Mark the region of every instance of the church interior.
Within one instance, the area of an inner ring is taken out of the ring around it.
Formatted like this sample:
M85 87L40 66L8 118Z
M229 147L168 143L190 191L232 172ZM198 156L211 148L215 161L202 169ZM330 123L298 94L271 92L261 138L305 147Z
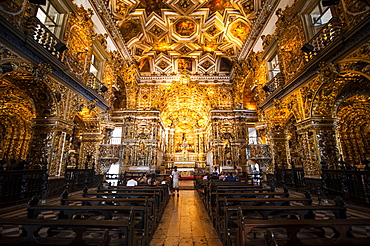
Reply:
M221 241L202 245L286 245L277 243L271 231L265 232L266 244L254 243L246 235L246 225L234 231L220 222L236 217L222 218L221 199L213 197L212 189L222 184L206 184L202 178L217 169L219 173L238 173L251 185L287 188L299 196L308 191L320 204L324 202L370 208L370 0L68 0L0 0L0 198L0 208L8 208L18 203L38 207L29 200L38 196L41 201L59 196L66 190L71 193L98 187L110 180L119 180L128 175L155 174L165 180L175 165L181 173L181 179L195 184L195 194L203 200L205 208ZM130 233L121 244L109 232L101 233L101 243L86 245L137 245ZM154 230L140 239L141 245L149 245L157 224L153 223L147 231ZM175 206L177 202L166 196L161 201ZM369 236L363 244L357 241L351 245L370 245ZM107 230L118 225L106 220ZM363 220L362 225L370 227L370 217ZM77 238L69 245L84 245ZM165 208L158 208L159 222ZM288 245L307 245L288 240ZM6 222L0 214L0 228ZM336 245L349 245L347 240ZM239 190L234 184L230 189ZM339 216L334 219L349 219Z

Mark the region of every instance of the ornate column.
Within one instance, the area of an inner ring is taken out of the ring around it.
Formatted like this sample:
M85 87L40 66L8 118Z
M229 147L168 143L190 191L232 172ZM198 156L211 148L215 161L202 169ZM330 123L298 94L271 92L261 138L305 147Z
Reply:
M80 169L91 169L96 167L99 171L101 169L100 168L96 166L98 157L99 150L99 146L102 141L102 134L99 132L83 132L81 136L82 138L79 156L80 165L79 166Z
M299 141L302 146L301 150L303 159L303 164L304 172L306 176L320 176L321 172L321 167L320 162L325 161L328 168L331 169L337 169L338 167L339 153L337 144L336 131L336 127L335 125L336 119L329 117L313 117L315 118L308 119L297 124L297 129L299 136Z
M44 168L48 168L49 172L54 174L56 172L55 168L55 164L51 165L51 153L53 141L54 134L57 129L57 123L59 119L55 117L45 117L41 118L36 118L32 119L33 124L32 127L33 134L31 140L29 151L27 158L30 163L30 169Z
M316 117L311 119L312 123L312 128L314 131L315 140L317 144L317 153L320 159L319 161L325 161L329 169L335 169L338 167L339 153L337 143L336 132L336 128L335 123L337 119L329 117Z
M288 140L286 135L283 129L274 130L274 131L270 133L270 138L272 150L273 163L275 164L275 168L290 168L290 163L288 163L287 151L286 148Z
M320 171L321 167L317 152L317 147L315 141L314 131L311 124L311 119L307 119L296 124L297 128L298 140L300 146L300 155L302 158L302 163L305 176L316 176L316 177L320 176Z
M170 168L173 164L174 158L173 160L174 148L174 139L175 129L173 128L169 128L168 130L167 139L166 143L167 141L166 155L167 155L166 159L167 167Z

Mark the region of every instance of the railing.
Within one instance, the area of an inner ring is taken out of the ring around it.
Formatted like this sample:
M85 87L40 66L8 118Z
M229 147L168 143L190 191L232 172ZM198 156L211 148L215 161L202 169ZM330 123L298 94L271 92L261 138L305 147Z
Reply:
M62 51L56 49L55 46L58 44L62 43L37 17L30 17L27 22L26 25L26 34L33 37L33 39L39 43L41 45L54 56L59 60L63 59L62 58Z
M264 89L267 93L271 93L283 85L284 85L284 78L282 74L281 73L277 73L276 76L275 76L263 87Z
M350 170L332 170L326 169L323 165L321 177L314 178L304 177L304 172L302 168L284 169L276 169L274 177L269 176L270 184L275 182L279 185L284 185L289 188L293 188L299 191L309 190L311 193L319 195L321 199L324 198L333 199L337 196L341 197L348 203L363 206L370 206L370 171Z
M102 88L104 84L93 74L91 73L90 72L87 80L87 86L88 86L97 91L97 92L101 92L101 88Z
M78 54L74 54L66 53L62 58L63 51L67 49L66 45L61 42L37 17L30 17L27 21L26 26L25 33L36 41L45 49L55 57L66 65L78 76L84 75L84 72L88 66L85 60L85 63L81 63ZM104 85L98 78L91 73L87 76L86 85L97 91L98 93L105 92L101 90Z
M0 206L6 206L11 205L12 202L30 198L31 197L36 195L40 195L46 190L48 176L46 170L42 169L43 170L32 170L0 171L0 198L1 196Z
M65 173L65 176L66 184L68 187L68 191L70 192L83 189L84 187L88 187L90 188L98 185L98 183L102 181L102 177L98 179L96 179L95 173L94 169L67 169Z
M118 144L103 144L105 145L100 145L100 146L99 150L101 159L113 159L118 160L120 157L120 151L122 150L122 146Z
M324 191L326 196L331 199L336 196L340 196L349 203L360 205L365 205L370 206L370 171L346 170L334 170L322 169L322 183Z
M121 137L112 137L110 140L110 144L115 145L120 145L121 143Z
M305 187L304 178L304 173L303 168L294 168L292 169L276 169L275 172L276 180L278 184L282 184L288 187L298 189L302 189Z
M271 158L271 156L270 145L254 144L250 144L249 147L250 151L249 152L249 158L252 159L258 159Z
M304 52L306 62L310 61L313 57L317 55L320 51L326 48L332 41L341 36L342 30L341 23L339 19L337 18L332 18L308 43L308 44L313 46L313 50L309 52Z

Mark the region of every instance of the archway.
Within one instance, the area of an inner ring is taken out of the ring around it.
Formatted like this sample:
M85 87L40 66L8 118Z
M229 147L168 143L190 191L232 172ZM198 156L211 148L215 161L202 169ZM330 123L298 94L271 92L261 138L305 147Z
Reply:
M336 107L336 117L340 120L337 122L338 130L338 136L344 161L352 165L356 165L363 163L365 156L368 160L370 156L370 139L369 141L370 133L370 91L369 80L363 77L358 77L354 79L343 88L338 99Z
M18 87L10 80L10 76L3 76L0 80L0 131L1 143L0 159L3 159L7 161L11 159L19 161L20 160L25 160L27 155L32 134L31 126L32 124L31 119L35 117L36 111L33 99L23 90ZM8 167L6 168L14 169L14 167L7 163Z

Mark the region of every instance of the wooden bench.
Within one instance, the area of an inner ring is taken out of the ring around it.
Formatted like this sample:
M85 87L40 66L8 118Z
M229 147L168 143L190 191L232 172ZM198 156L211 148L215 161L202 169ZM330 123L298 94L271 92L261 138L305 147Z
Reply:
M216 202L216 206L211 210L213 224L218 231L224 233L220 229L220 222L222 219L220 218L224 216L225 207L231 206L235 207L242 206L290 206L292 202L296 203L300 203L303 205L312 205L312 199L311 195L308 191L305 198L247 198L228 198L224 197L222 198L218 198Z
M154 198L81 198L61 198L61 205L69 205L71 204L83 206L110 206L108 205L117 206L147 206L151 215L153 216L153 219L156 223L155 227L158 225L160 218L161 211L159 209L156 205Z
M215 200L215 196L220 193L242 193L263 192L275 192L275 188L273 187L268 188L264 188L261 186L240 185L235 186L233 185L227 185L229 186L221 185L216 186L211 184L207 191L205 191L205 199L206 206L213 205L214 205ZM288 188L284 186L283 193L288 193ZM241 181L237 183L241 184Z
M136 198L155 198L156 200L156 206L162 211L163 211L165 206L167 203L169 198L168 195L164 196L163 194L163 190L159 189L135 189L128 187L127 189L123 189L113 190L102 192L89 192L87 188L86 187L83 191L83 195L81 196L88 198L96 197L101 198Z
M346 219L346 209L343 201L339 197L335 200L337 204L333 205L321 206L322 205L314 206L310 205L304 206L224 206L223 217L219 223L220 229L222 232L223 237L223 241L230 245L231 236L236 233L237 224L239 224L234 222L240 219L238 213L244 214L244 219L251 218L245 215L246 213L255 212L259 213L262 217L262 220L268 220L270 215L277 215L286 217L289 216L294 216L295 219L298 219L298 215L300 220L311 219L315 219L315 215L314 212L321 211L331 211L334 215L336 219Z
M280 197L285 198L289 197L289 195L288 191L284 192L258 192L258 190L254 190L253 192L248 191L241 191L228 193L224 193L212 192L210 201L208 202L207 207L207 208L209 212L213 209L211 208L216 206L216 198L265 198L269 198Z
M130 187L124 186L120 186L98 187L97 192L110 192L123 193L126 191L149 192L153 190L154 190L158 191L161 195L161 202L167 202L169 198L168 185L164 184L163 185L153 186L146 185L140 186L128 186Z
M103 246L104 245L110 245L106 243L111 241L109 233L115 233L113 234L118 235L119 239L114 239L117 244L124 246L138 245L136 236L134 230L134 214L132 210L127 221L120 221L116 220L102 221L97 222L92 220L67 220L63 219L59 220L31 219L5 218L0 218L0 225L3 227L10 227L21 228L19 235L6 235L2 229L1 233L0 240L0 245L70 245L74 246L95 245ZM53 237L41 236L39 234L41 228L67 228L71 234L75 234L75 237L69 237L53 235ZM83 235L90 232L89 230L96 234L100 231L102 236L97 238L89 238ZM107 228L110 232L107 233Z
M115 219L120 220L126 220L129 218L129 214L133 212L135 215L135 223L134 228L136 233L142 236L142 241L146 244L148 244L152 235L153 235L155 228L155 219L147 206L66 206L38 205L28 206L27 212L28 210L27 217L29 219L35 219L39 217L40 213L48 211L58 212L57 214L58 220L61 219L78 220L82 219L84 220L96 217L97 216L103 216L105 220L99 220L98 225L102 221ZM95 224L97 221L95 218Z
M111 193L115 194L132 193L154 193L154 192L158 193L160 198L160 202L165 204L168 202L169 198L168 190L166 190L159 188L148 188L150 189L144 188L140 188L134 187L136 188L126 187L128 188L112 189L100 189L102 190L98 193Z
M304 245L308 246L325 245L325 246L334 245L346 246L353 245L370 245L370 237L366 235L363 237L355 237L353 233L353 226L370 226L370 219L339 219L317 220L313 219L299 220L250 220L243 217L242 211L239 211L238 228L238 233L235 246L258 246L263 245L274 246L278 245L295 246L300 246ZM311 231L306 228L310 228L315 231L319 230L324 231L325 228L332 228L334 236L328 238L324 236L322 238L317 236L323 233L317 234L313 237L304 237L300 235L305 230L309 232ZM266 229L265 239L260 240L251 238L248 234L254 229ZM290 237L276 239L274 236L274 228L283 228Z

